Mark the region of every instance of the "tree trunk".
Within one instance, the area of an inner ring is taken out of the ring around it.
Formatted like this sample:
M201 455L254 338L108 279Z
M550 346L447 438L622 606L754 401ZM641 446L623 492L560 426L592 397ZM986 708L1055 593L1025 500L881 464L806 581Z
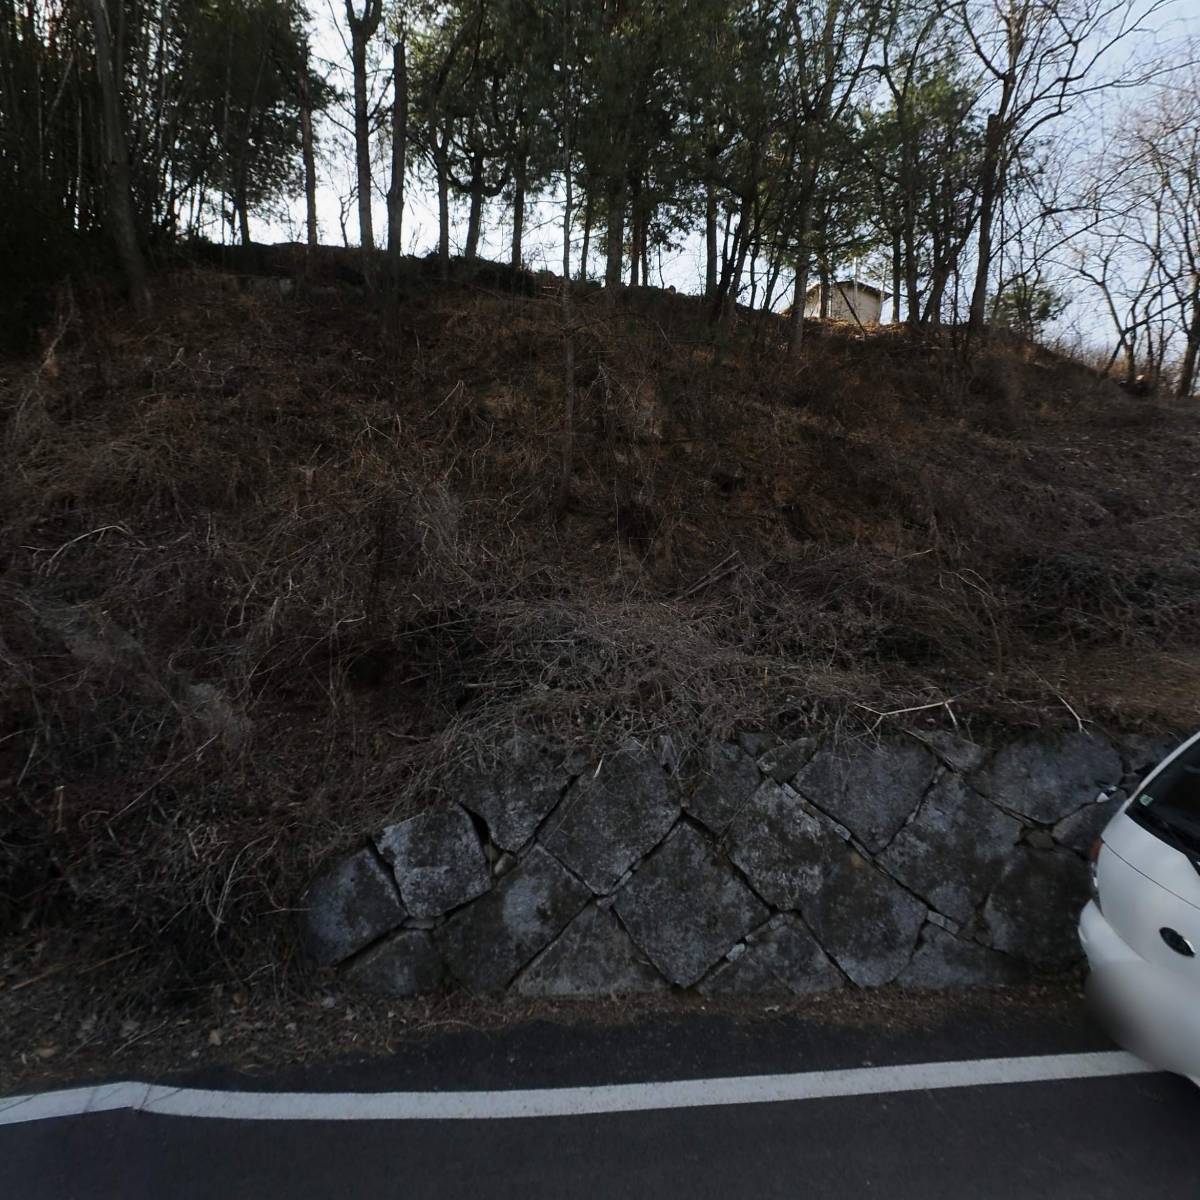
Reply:
M1190 398L1196 382L1198 361L1200 357L1200 275L1195 279L1191 299L1191 308L1192 312L1177 387L1177 398L1182 399Z
M761 235L756 235L753 247L749 255L749 265L750 287L749 308L754 309L757 301L758 283L756 269L756 265L761 249Z
M625 220L626 189L623 178L610 180L608 192L609 196L609 206L607 228L605 287L613 296L621 285Z
M748 198L743 200L735 242L735 256L728 287L723 296L721 316L722 323L726 328L731 327L735 320L738 299L747 256L752 238L751 222L752 218L752 201Z
M517 158L514 185L511 266L514 271L521 270L523 263L523 236L526 187L527 157L524 153ZM569 230L569 225L563 227Z
M387 195L388 229L388 256L393 282L398 282L400 262L403 251L402 246L405 176L407 160L408 85L405 40L403 33L393 45L393 89L391 165L389 188Z
M641 217L638 197L635 190L631 203L629 284L631 288L636 288L640 281L639 275L641 262L640 247L640 223Z
M251 241L248 220L248 204L245 189L245 180L239 182L234 199L234 206L239 225L240 242L243 247L250 247Z
M828 319L831 314L832 286L831 274L828 263L820 259L818 266L818 273L820 288L820 307L819 311L822 318Z
M573 203L572 158L571 132L573 115L569 45L570 15L570 0L563 0L562 8L563 22L563 160L565 195L563 235L561 306L564 341L564 406L559 485L555 508L558 515L564 511L569 500L574 456L575 388L575 369L570 288L570 236Z
M371 205L371 180L366 68L366 40L356 35L352 50L353 85L354 91L354 126L355 134L357 199L360 235L360 243L365 255L369 255L374 249L373 227Z
M764 294L764 302L763 306L765 311L771 311L775 297L775 293L782 267L782 260L780 255L773 251L768 264L768 272Z
M316 173L311 101L309 82L309 49L305 45L299 80L299 93L301 120L302 150L306 211L307 263L318 244L318 231L316 201Z
M788 353L789 359L794 362L799 359L803 347L804 319L804 310L806 302L811 254L809 243L811 231L811 190L802 195L799 208L798 233L799 252L796 262L795 292L793 302Z
M351 38L351 53L354 100L354 125L360 242L362 248L364 277L369 287L374 283L374 242L371 203L372 195L368 101L366 62L367 45L377 29L382 15L382 0L366 0L361 18L356 15L351 0L344 1Z
M440 278L444 281L449 280L450 268L450 252L449 181L448 172L443 152L439 151L436 162L439 220L439 238L438 249Z
M130 170L124 124L120 102L105 0L89 0L93 20L97 77L101 94L108 193L108 216L112 234L125 276L131 300L139 313L149 313L151 304L145 264L138 238L132 202Z
M903 289L907 314L906 319L908 325L915 328L921 321L921 305L919 287L919 276L915 229L910 223L903 228L900 239L903 267Z
M981 334L985 325L987 294L992 256L992 229L997 201L1002 185L1000 157L1002 129L999 119L993 114L988 117L984 160L981 173L976 272L968 319L968 336Z
M941 325L943 303L950 276L950 270L947 266L939 265L934 268L932 275L924 312L920 322L937 327Z
M593 220L593 204L592 197L589 191L585 200L583 233L579 272L580 281L587 279L587 266L590 250L590 244Z
M802 352L804 327L804 311L807 293L809 264L807 251L802 251L801 257L797 260L794 295L792 309L788 356L794 363Z
M472 163L469 193L470 198L468 224L464 254L465 260L472 263L476 259L481 226L483 202L483 154L477 150L472 157Z
M705 220L706 268L705 298L711 300L715 297L718 284L718 260L719 256L718 235L718 206L716 188L710 183L707 188Z
M901 239L898 233L893 236L892 253L892 324L899 324L901 319L902 256Z

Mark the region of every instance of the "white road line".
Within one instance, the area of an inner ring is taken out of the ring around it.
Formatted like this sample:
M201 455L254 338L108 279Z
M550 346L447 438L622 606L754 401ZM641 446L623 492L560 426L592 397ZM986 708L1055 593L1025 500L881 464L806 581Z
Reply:
M1104 1077L1152 1072L1157 1070L1130 1054L1118 1051L910 1064L788 1074L528 1090L411 1092L250 1092L182 1088L126 1082L0 1099L0 1126L119 1109L196 1118L247 1120L469 1120L574 1116L681 1108L782 1102L951 1088Z

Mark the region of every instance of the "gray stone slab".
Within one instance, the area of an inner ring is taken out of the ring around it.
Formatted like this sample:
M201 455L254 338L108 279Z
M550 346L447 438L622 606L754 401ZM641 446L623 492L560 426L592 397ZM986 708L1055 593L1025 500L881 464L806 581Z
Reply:
M499 991L576 916L590 898L589 889L540 846L534 845L519 865L501 879L495 888L477 901L453 914L433 935L452 974L473 991Z
M1136 777L1139 782L1165 758L1181 744L1184 738L1168 735L1127 734L1119 738L1117 744L1122 755L1127 772Z
M1008 986L1018 984L1028 978L1028 971L1017 961L975 942L959 938L932 924L927 924L923 930L918 947L910 962L895 980L901 986L930 990L974 986Z
M319 966L329 966L346 959L403 922L406 914L392 876L379 862L369 847L334 862L314 879L301 901L303 936L308 952Z
M892 981L909 963L927 908L888 878L846 842L830 846L831 854L824 868L821 888L800 903L801 915L826 953L853 982L861 986L878 986Z
M685 801L685 806L690 813L718 835L724 832L761 781L759 770L754 761L737 745L718 743L710 746L702 774Z
M999 877L1021 834L1022 825L966 785L957 774L947 773L933 786L915 816L896 836L879 861L886 871L942 913L966 924Z
M817 739L812 737L801 737L768 750L758 758L758 768L766 777L780 783L791 781L803 766L809 762L818 748L819 744Z
M754 731L741 731L736 735L738 743L749 756L756 759L779 742L779 738L772 734Z
M634 995L666 990L668 984L637 948L612 914L592 905L579 914L555 941L532 962L515 981L514 988L519 994L530 996L597 996Z
M993 946L1009 955L1047 969L1058 969L1074 964L1081 955L1077 937L1077 917L1088 896L1086 862L1067 850L1037 850L1021 847L1010 861L983 909L983 923Z
M612 890L622 876L665 836L679 815L679 804L672 799L665 773L653 756L639 747L629 747L606 756L597 770L589 770L574 783L539 838L545 847L600 895Z
M849 828L872 853L882 850L914 811L934 777L938 762L928 750L911 740L890 740L878 743L863 743L822 750L798 773L793 786L822 811Z
M456 771L449 784L450 792L460 803L483 819L495 844L505 850L516 851L530 840L543 820L553 811L574 773L575 764L564 750L530 739L517 739L509 743L506 758L494 764Z
M458 805L445 805L386 828L376 840L380 854L390 863L406 907L416 917L435 917L465 904L488 890L492 879L487 857L471 819Z
M746 804L730 829L727 841L730 857L746 876L757 893L770 904L780 909L796 909L802 900L815 894L824 884L824 871L834 845L842 842L831 822L808 810L797 793L787 786L769 782L761 785Z
M1086 856L1104 828L1128 798L1122 790L1110 797L1088 805L1058 822L1053 828L1053 837L1056 842L1079 855Z
M978 769L984 762L988 754L985 748L966 738L948 731L917 731L912 735L926 745L940 759L953 770L963 773L969 773Z
M372 947L346 965L343 975L352 986L373 994L401 998L438 991L444 981L444 967L428 933L415 930L402 930Z
M743 953L731 961L721 962L698 986L698 990L707 995L797 995L833 990L844 986L845 980L802 923L791 914L777 914L764 928L753 933L747 940Z
M670 981L681 986L692 986L752 928L767 920L768 910L735 874L711 842L685 822L680 824L617 895L614 908L634 941Z
M1123 772L1120 758L1110 743L1101 736L1075 732L1056 737L1027 737L1000 748L988 766L970 778L972 785L995 802L1012 811L1042 824L1053 824L1096 798L1101 791L1111 791L1119 785Z

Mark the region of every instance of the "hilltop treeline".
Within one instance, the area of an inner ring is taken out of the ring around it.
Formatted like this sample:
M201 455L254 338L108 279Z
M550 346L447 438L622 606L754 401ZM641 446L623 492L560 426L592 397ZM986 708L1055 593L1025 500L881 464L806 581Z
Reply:
M892 316L918 326L963 319L977 332L989 321L1034 334L1082 289L1110 329L1113 363L1192 394L1200 336L1194 197L1200 177L1196 89L1160 58L1172 7L1157 0L1110 6L1051 0L1004 6L967 0L417 0L351 0L321 11L298 0L47 0L39 5L2 0L0 17L0 202L7 214L0 249L20 280L5 301L27 331L47 314L47 283L116 248L135 300L149 304L145 262L184 237L219 232L248 242L252 218L306 195L308 240L317 241L316 187L349 180L342 201L343 234L356 207L360 243L402 251L406 191L436 195L443 270L454 247L475 258L488 216L504 220L515 267L527 256L533 202L552 199L577 271L595 262L607 285L647 283L659 250L698 238L712 319L719 322L738 303L767 308L862 261L890 285ZM1135 98L1102 146L1080 132L1106 84L1169 83L1162 92L1109 89ZM345 45L336 62L316 53L313 19L323 21L321 46ZM371 199L387 195L387 229L375 231Z

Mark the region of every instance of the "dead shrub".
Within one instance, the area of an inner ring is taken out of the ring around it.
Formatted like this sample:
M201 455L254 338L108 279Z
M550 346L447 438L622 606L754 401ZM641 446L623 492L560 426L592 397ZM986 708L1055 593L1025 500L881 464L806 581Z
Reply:
M514 736L535 734L587 753L634 736L678 768L710 737L742 727L876 729L880 714L949 701L961 721L1070 719L1063 695L1096 719L1116 714L1164 727L1195 722L1183 667L1156 691L1155 663L1197 658L1197 517L1191 485L1198 439L1193 415L1131 402L1062 356L1005 345L982 346L966 361L952 334L825 329L795 366L784 357L785 331L773 318L744 323L714 348L701 307L684 297L632 296L615 310L589 294L576 302L577 424L569 505L557 513L562 327L553 301L427 285L385 313L360 298L334 304L278 303L229 289L219 273L189 272L162 286L158 321L97 331L78 313L67 318L52 356L0 369L0 805L0 921L11 930L59 920L172 951L164 971L181 984L260 972L285 959L299 889L316 860L444 794L451 769L494 758Z

